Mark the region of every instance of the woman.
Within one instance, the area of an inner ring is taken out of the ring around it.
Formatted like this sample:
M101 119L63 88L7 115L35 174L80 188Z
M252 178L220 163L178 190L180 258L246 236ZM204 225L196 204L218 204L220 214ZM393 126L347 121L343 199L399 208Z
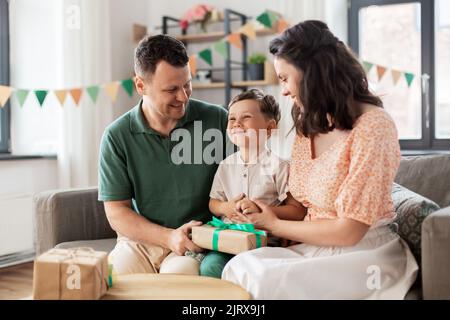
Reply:
M274 235L299 243L285 248L262 248L241 254L233 258L224 269L222 278L236 283L249 291L255 299L403 299L416 278L418 266L406 243L388 228L395 215L391 195L392 184L401 158L396 128L391 118L383 109L381 100L369 92L367 79L363 69L357 59L346 46L332 34L325 23L318 21L307 21L293 26L271 42L270 50L274 57L274 66L282 85L282 94L291 97L294 102L292 114L297 135L293 148L289 184L290 191L299 208L299 216L306 215L304 221L283 218L277 211L255 200L262 212L245 216L257 227L267 230Z

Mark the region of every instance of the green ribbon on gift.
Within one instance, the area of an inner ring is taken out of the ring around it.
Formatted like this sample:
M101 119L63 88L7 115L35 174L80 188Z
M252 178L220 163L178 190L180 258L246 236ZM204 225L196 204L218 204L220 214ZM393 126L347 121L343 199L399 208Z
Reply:
M252 233L256 235L256 248L261 247L261 236L266 236L266 232L261 230L256 230L253 224L249 223L238 224L232 223L231 224L223 222L223 221L214 217L212 218L214 219L206 224L216 228L213 234L212 243L213 250L218 251L218 245L219 235L220 231L227 230L234 230Z

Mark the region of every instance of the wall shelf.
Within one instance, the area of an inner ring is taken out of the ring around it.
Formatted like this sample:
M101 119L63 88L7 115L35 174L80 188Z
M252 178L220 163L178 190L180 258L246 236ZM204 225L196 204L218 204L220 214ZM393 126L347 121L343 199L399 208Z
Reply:
M254 87L263 86L273 85L277 84L266 80L260 80L258 81L240 81L232 82L232 87ZM214 82L210 83L193 83L192 88L195 89L210 89L225 88L226 85L225 82Z
M277 84L278 81L272 63L265 62L264 80L254 81L249 81L247 73L248 69L248 51L247 36L241 34L242 44L242 48L239 61L231 60L231 47L229 42L225 42L227 56L224 60L224 66L223 70L224 76L223 80L215 80L219 82L203 83L193 83L193 89L224 89L224 105L227 106L231 99L231 94L233 89L237 89L246 90L250 87L266 86ZM224 9L222 25L224 30L215 32L192 34L187 34L187 30L181 30L181 34L174 34L177 32L169 32L169 28L173 27L168 22L179 22L179 19L168 16L162 16L162 34L169 34L181 41L187 46L188 44L197 43L215 42L224 38L232 33L231 24L232 21L240 21L240 26L244 26L249 21L250 17L242 13L228 9ZM262 25L255 30L256 36L268 36L277 34L275 28L264 28ZM232 80L232 70L239 69L241 74L238 81ZM209 68L213 71L218 71L217 68ZM215 79L212 73L210 78ZM239 68L235 68L235 65L239 65Z
M217 32L213 32L197 34L177 35L171 35L174 37L183 42L195 43L206 42L210 42L219 40L225 37L226 36L225 32L219 31ZM267 36L276 34L276 31L272 29L261 29L255 31L257 37L258 36Z

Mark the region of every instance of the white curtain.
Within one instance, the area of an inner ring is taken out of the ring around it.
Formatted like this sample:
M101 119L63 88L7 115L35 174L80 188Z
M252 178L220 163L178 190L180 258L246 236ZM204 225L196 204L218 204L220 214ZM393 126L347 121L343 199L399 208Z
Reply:
M14 154L57 154L57 175L58 184L55 188L68 188L92 186L97 184L97 164L99 143L104 129L114 118L112 105L109 97L101 89L95 105L85 90L77 107L69 94L62 109L52 90L67 89L107 83L112 80L111 71L112 66L111 59L110 9L111 1L105 0L41 0L37 1L21 0L10 1L11 57L11 85L16 88L35 89L50 89L43 106L39 106L33 92L30 93L23 107L19 106L17 99L12 99L12 149Z
M111 61L109 7L111 2L107 0L63 0L61 13L65 17L62 34L63 58L61 72L62 72L63 86L68 88L101 84L111 81ZM114 118L112 106L108 96L101 90L96 104L93 103L87 93L83 93L78 107L74 107L71 103L67 103L62 114L58 155L58 167L60 187L65 188L93 186L97 185L97 167L99 144L104 129Z

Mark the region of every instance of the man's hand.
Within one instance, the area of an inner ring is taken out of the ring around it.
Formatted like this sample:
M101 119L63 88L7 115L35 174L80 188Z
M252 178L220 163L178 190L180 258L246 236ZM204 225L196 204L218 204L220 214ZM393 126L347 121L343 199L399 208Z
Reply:
M178 228L171 231L168 242L168 248L172 251L181 256L185 254L186 251L201 252L203 249L194 244L189 238L189 235L193 226L199 226L203 223L199 221L192 221L185 224Z

